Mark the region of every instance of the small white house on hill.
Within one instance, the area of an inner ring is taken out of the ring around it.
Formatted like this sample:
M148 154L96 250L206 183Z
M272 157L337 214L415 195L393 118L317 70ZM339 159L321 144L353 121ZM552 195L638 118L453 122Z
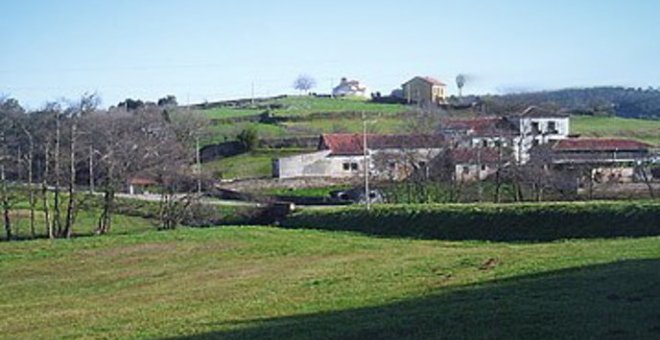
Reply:
M370 94L369 89L356 80L349 80L346 78L342 78L339 85L333 89L333 96L338 97L358 97L369 98Z

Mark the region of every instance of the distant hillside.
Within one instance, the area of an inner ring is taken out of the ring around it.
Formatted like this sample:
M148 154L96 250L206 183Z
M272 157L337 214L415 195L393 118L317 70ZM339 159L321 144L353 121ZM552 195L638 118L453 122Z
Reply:
M489 112L500 114L519 111L531 105L541 106L556 109L565 109L577 114L589 114L593 115L608 114L628 118L637 118L660 119L660 89L639 89L619 87L594 87L596 88L572 89L516 94L482 97L481 99L487 106Z

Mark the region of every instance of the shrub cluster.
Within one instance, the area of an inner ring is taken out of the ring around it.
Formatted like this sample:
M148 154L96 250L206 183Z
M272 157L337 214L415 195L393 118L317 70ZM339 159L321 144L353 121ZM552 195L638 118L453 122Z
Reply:
M519 241L546 241L573 238L598 238L651 236L660 235L660 202L606 202L519 204L511 205L417 205L377 206L370 211L358 206L344 208L316 210L304 210L294 213L282 222L282 226L290 228L309 228L340 231L352 231L384 236L398 236L429 239L460 240Z

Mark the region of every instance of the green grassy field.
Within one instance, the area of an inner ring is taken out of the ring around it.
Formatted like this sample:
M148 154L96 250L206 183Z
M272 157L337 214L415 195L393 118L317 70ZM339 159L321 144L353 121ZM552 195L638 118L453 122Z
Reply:
M405 112L409 111L409 107L404 105L381 104L371 103L363 99L341 98L319 98L308 96L292 96L284 98L259 103L258 107L249 105L235 108L229 107L204 110L202 112L212 119L219 119L258 115L268 110L269 104L275 108L269 110L274 116L304 116L316 113L362 112L370 113L393 114Z
M571 121L571 129L572 133L595 137L616 137L631 138L653 144L660 145L660 120L629 119L617 117L572 116Z
M232 157L228 157L217 161L205 163L203 168L217 177L225 179L240 179L253 178L272 177L272 160L276 158L289 156L309 152L311 150L297 149L278 149L274 150L262 149L248 153Z
M221 107L223 108L217 108L205 110L202 111L205 115L211 119L220 119L241 117L248 116L258 115L264 112L264 110L257 109L243 108Z
M296 122L289 122L282 125L293 134L299 133L303 135L319 135L323 133L362 133L363 129L363 123L362 119L315 119L310 121ZM407 127L405 121L394 117L382 117L371 121L368 128L370 133L393 134L405 132Z
M268 195L274 195L296 197L329 197L332 192L337 191L350 189L354 186L350 185L334 185L336 186L331 186L319 188L310 188L288 189L273 189L261 191L260 193Z
M184 229L171 232L151 232L134 235L76 239L69 241L33 241L0 244L0 327L4 339L46 338L276 338L363 338L504 338L525 339L578 338L657 338L660 334L660 270L660 238L561 241L552 243L498 243L427 241L370 238L347 233L284 230L256 227L231 227L219 229Z
M306 96L292 96L273 102L275 103L282 104L284 108L273 110L273 114L281 116L302 116L314 113L358 112L392 114L400 113L409 111L409 107L404 105L372 103L362 99L340 98L318 98Z
M257 133L260 139L269 139L286 137L289 133L284 126L268 124L245 122L239 123L225 123L214 125L210 127L210 135L202 142L205 145L220 143L236 140L238 135L244 130L250 129L254 129Z

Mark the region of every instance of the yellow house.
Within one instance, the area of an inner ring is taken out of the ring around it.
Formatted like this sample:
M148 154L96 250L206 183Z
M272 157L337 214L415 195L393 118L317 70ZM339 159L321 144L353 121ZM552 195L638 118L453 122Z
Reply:
M405 99L410 103L418 103L422 104L427 103L435 103L437 104L446 102L446 89L447 85L438 80L428 77L416 77L403 84L403 94Z

